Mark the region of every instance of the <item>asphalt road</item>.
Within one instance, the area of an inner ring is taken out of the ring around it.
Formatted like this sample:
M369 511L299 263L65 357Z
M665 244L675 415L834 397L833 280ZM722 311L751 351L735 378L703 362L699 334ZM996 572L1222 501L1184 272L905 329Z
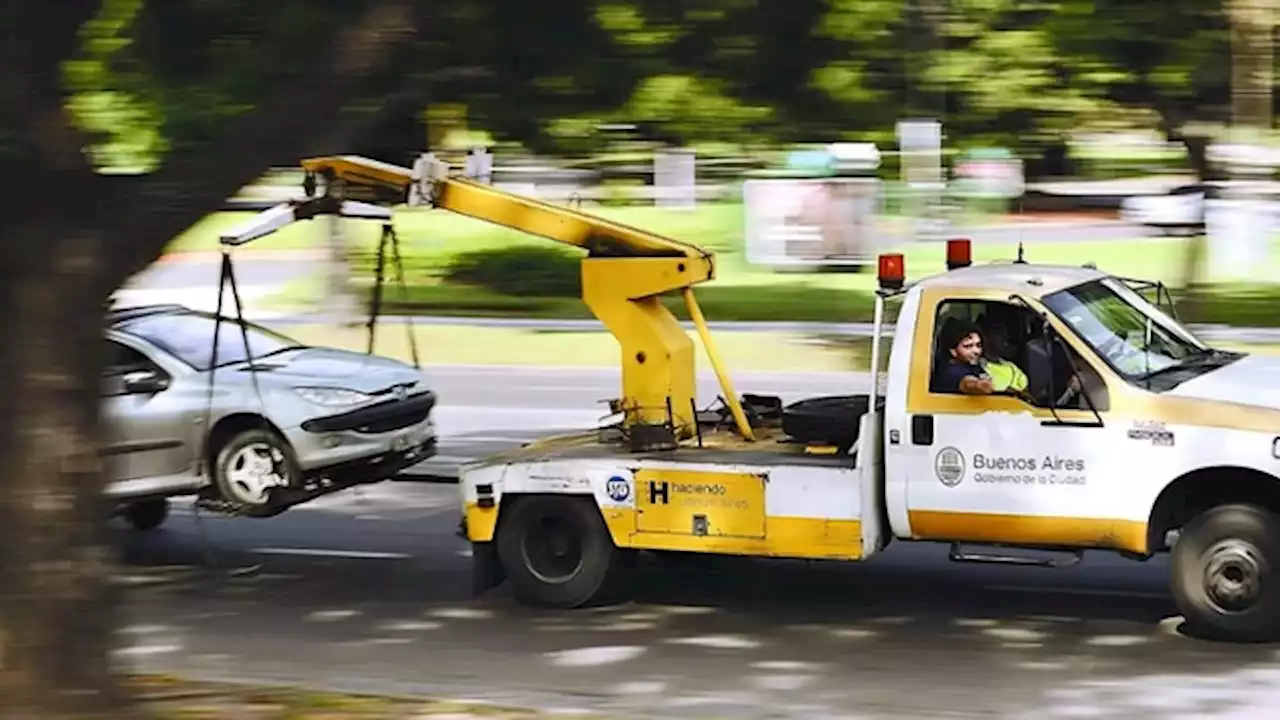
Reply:
M425 693L544 708L593 710L611 717L858 718L1073 718L1078 717L1257 718L1280 706L1280 647L1211 644L1182 636L1164 584L1165 562L1133 563L1098 554L1075 569L1051 570L950 564L944 547L899 544L864 565L727 560L685 570L646 565L634 576L630 596L623 604L575 612L534 611L514 604L503 587L476 599L469 594L467 545L457 537L456 487L432 484L390 483L337 495L266 521L195 516L180 507L164 528L149 534L119 531L130 600L119 660L149 669L194 672L228 679L320 683L343 688ZM450 392L441 420L446 452L462 456L596 417L591 405L617 376L605 373L450 368L434 370ZM741 391L774 392L788 397L855 391L858 376L739 374Z

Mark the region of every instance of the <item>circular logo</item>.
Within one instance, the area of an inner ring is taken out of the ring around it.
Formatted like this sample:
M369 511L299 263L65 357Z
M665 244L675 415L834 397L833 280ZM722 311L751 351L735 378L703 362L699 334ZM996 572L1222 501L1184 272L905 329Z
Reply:
M628 499L630 495L630 486L626 479L620 476L613 476L606 482L606 493L614 502L622 502Z
M965 460L963 454L953 447L945 447L940 450L935 459L935 471L940 481L947 487L953 487L959 484L963 478L965 471Z

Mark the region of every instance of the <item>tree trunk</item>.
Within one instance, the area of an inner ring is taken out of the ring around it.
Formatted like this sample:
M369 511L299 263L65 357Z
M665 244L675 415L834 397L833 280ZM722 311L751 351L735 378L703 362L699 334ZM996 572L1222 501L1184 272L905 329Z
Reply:
M1183 134L1178 136L1187 152L1188 162L1200 181L1207 181L1216 179L1218 174L1208 161L1208 149L1210 138L1203 135L1189 135Z
M1232 0L1227 4L1231 20L1232 84L1232 125L1269 133L1272 128L1272 99L1274 83L1274 28L1276 24L1276 0Z
M1180 315L1184 320L1197 321L1201 316L1202 305L1201 298L1201 281L1203 280L1207 249L1206 233L1199 233L1189 238L1182 261L1181 282L1183 296L1179 303L1181 307ZM1187 151L1189 163L1201 181L1214 180L1218 174L1208 161L1208 152L1209 138L1202 135L1181 134L1179 138Z
M0 417L0 459L5 485L0 497L0 695L0 718L123 718L133 716L129 699L111 672L108 654L112 650L118 600L108 581L115 558L107 532L109 510L103 495L104 475L99 454L99 367L102 345L102 244L96 235L56 224L8 229L0 238L7 246L28 248L27 260L11 258L0 269L0 334L6 345L0 356L0 393L6 400Z

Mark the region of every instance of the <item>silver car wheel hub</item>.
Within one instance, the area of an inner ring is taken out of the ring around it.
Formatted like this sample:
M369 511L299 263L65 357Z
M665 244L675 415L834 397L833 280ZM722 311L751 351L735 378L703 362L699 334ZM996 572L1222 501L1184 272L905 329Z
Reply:
M260 504L266 502L269 489L276 487L287 487L288 483L287 473L283 471L285 460L283 453L278 449L265 443L254 443L238 450L228 465L226 473L228 484L238 497L236 499L247 503Z

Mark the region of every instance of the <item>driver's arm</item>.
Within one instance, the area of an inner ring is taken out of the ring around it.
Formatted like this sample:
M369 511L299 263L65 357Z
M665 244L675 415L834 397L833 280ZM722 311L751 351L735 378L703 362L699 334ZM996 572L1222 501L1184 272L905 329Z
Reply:
M990 395L993 391L992 381L988 378L981 378L971 375L967 375L960 380L959 388L962 393L972 395Z

